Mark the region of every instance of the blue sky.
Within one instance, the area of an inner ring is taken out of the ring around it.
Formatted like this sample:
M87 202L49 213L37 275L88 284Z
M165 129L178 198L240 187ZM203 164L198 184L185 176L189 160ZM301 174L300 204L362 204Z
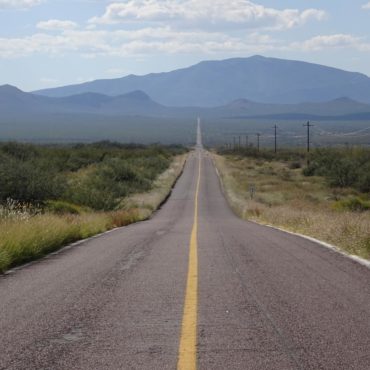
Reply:
M133 0L119 1L97 0L0 0L0 84L10 83L26 91L87 81L100 78L114 78L126 75L166 71L188 66L203 60L245 57L257 54L282 58L302 60L323 64L370 75L370 1L366 0L255 0Z

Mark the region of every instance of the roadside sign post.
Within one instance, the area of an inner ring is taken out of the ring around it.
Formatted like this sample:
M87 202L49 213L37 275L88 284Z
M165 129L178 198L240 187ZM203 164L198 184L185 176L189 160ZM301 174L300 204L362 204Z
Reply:
M254 199L254 194L255 196L256 189L254 184L250 184L249 187L249 192L251 201L252 200Z

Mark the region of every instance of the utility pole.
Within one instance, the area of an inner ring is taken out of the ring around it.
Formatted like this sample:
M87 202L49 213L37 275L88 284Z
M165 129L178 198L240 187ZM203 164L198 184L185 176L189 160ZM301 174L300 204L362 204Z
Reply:
M307 127L307 153L311 152L310 151L310 128L314 126L315 125L310 124L309 120L307 123L302 126Z
M247 134L246 136L245 134L245 145L247 149L248 147L248 139L249 139Z
M241 147L241 137L239 134L239 143L238 148L240 151Z
M233 149L235 152L236 146L236 139L234 135L233 140Z
M314 126L315 125L310 124L309 120L307 123L302 126L307 127L307 166L309 166L310 162L309 156L310 150L310 128Z
M256 134L257 138L257 150L259 153L260 149L260 138L261 134L259 133Z
M278 127L275 123L274 128L274 151L276 155L277 152L277 129Z

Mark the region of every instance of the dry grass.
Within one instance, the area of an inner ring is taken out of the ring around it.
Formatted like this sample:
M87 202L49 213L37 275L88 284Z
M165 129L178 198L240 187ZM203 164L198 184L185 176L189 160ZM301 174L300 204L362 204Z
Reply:
M148 218L157 208L168 195L174 183L180 174L187 156L182 155L175 158L169 169L159 176L152 191L142 194L137 194L126 200L123 209L117 211L105 212L83 213L79 215L64 215L46 214L30 215L26 217L24 212L19 212L12 217L0 219L0 273L11 267L43 256L71 242L86 238L114 228L124 226Z
M174 184L182 172L187 155L187 154L176 156L169 169L161 174L154 182L152 190L149 192L139 194L135 194L122 202L122 208L126 210L129 209L137 209L141 219L147 219L165 200Z
M240 217L275 226L314 237L335 245L349 253L370 259L370 212L361 212L341 211L335 206L338 199L345 199L356 194L353 190L332 189L327 186L324 179L317 177L304 177L299 169L290 169L287 163L279 162L267 162L250 158L226 157L214 155L216 165L221 175L226 195L231 206ZM249 191L250 184L255 186L256 192L252 200Z

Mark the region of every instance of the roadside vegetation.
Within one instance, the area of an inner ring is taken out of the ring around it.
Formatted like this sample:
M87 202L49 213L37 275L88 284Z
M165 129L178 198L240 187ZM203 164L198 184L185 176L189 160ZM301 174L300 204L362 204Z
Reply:
M45 146L14 143L0 144L0 272L19 264L38 258L67 244L111 229L145 219L163 202L181 172L186 156L186 149L178 146L158 146L126 145L108 142L100 142L95 144L63 146Z
M214 157L223 182L226 195L234 211L243 218L311 236L335 245L351 254L370 259L370 150L361 148L334 149L315 149L310 156L310 163L307 167L305 152L300 150L283 150L276 154L269 150L258 151L253 148L240 150L220 150Z

